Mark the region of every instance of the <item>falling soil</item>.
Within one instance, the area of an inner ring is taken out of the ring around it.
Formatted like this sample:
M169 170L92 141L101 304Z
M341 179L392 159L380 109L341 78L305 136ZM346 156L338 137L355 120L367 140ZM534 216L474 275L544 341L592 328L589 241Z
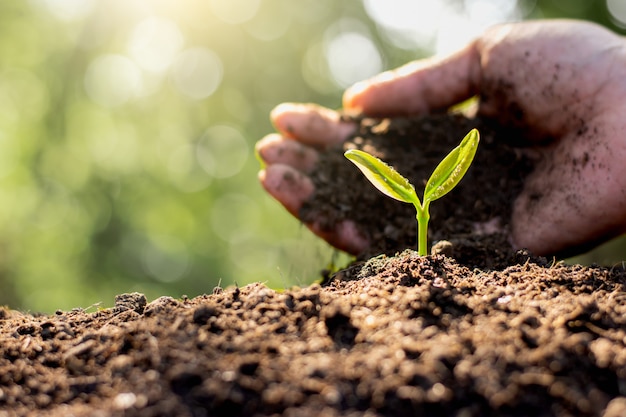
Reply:
M456 190L432 205L431 241L438 241L436 254L421 258L413 251L415 222L411 207L379 195L342 156L342 148L323 153L315 180L318 192L302 214L327 217L328 225L352 217L374 244L372 249L327 278L323 284L277 291L258 283L222 289L192 299L163 297L150 302L139 293L118 295L113 308L92 312L79 309L48 315L27 314L0 308L0 416L260 416L626 416L626 272L623 267L587 267L562 263L511 249L505 240L510 206L532 166L508 133L505 140L483 121L444 115L393 121L362 119L360 132L346 146L361 147L389 161L416 184L422 184L442 157L474 126L479 126L482 138L476 162ZM477 233L476 222L499 226ZM329 183L346 180L334 193Z

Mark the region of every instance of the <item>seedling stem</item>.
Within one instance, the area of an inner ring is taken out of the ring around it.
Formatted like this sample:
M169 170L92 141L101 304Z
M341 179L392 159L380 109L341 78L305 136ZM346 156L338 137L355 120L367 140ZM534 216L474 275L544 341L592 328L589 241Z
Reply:
M417 248L419 255L423 256L427 255L427 246L428 224L430 219L429 210L430 203L448 193L458 184L469 168L474 158L479 141L479 134L477 129L472 129L464 138L459 145L455 148L440 162L431 175L426 185L422 204L419 199L412 184L394 169L379 159L363 151L354 149L346 151L344 155L357 166L370 182L380 191L390 197L400 201L413 204L416 210L416 218L418 225L418 231Z

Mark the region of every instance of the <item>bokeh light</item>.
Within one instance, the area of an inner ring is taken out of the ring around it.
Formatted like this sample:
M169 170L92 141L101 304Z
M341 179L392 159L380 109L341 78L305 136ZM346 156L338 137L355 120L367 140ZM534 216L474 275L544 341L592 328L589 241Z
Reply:
M133 32L128 43L128 50L130 55L137 64L144 70L155 72L162 72L166 70L171 66L184 43L184 39L180 30L176 24L170 20L160 18L150 17L138 23Z
M411 50L415 49L444 54L449 53L461 47L471 39L477 36L489 26L500 23L521 20L529 5L515 0L504 0L500 1L486 0L464 0L461 8L458 2L435 2L424 0L362 0L368 14L377 24L382 35L394 45L400 48Z
M307 285L319 277L319 271L337 260L337 252L313 235L262 190L257 180L258 163L252 154L255 141L274 130L267 114L282 101L312 102L337 109L345 86L414 59L458 48L491 23L558 16L593 20L623 34L626 29L626 11L622 0L298 0L32 0L0 2L0 271L0 303L16 308L45 312L94 305L110 306L116 293L140 291L148 297L194 295L211 291L213 287L262 281L271 286ZM599 254L592 261L606 262Z
M426 48L432 40L437 31L440 21L445 14L447 6L446 2L423 0L362 0L369 17L375 21L385 36L396 46L403 49Z
M609 13L615 24L623 28L626 28L626 1L622 0L607 0L607 9Z
M261 4L261 0L231 0L227 1L221 0L209 0L210 7L217 17L225 22L232 24L238 24L246 22L255 16Z
M292 22L292 18L290 9L277 2L277 0L273 0L274 4L270 7L266 6L269 1L264 0L263 4L265 7L260 8L254 17L246 24L245 28L251 35L260 40L268 42L278 39L286 34Z
M124 56L116 54L106 54L98 57L90 63L86 73L84 82L87 95L96 103L104 107L116 107L124 104L139 95L142 89L142 75L140 70L136 64L130 59Z
M204 99L214 93L222 81L223 71L221 60L214 52L207 48L199 47L186 49L178 56L173 67L173 80L176 87L181 93L190 98L198 100Z
M345 88L357 82L370 77L382 71L383 67L381 54L372 40L368 30L362 23L349 19L342 19L330 27L326 32L325 54L330 74L339 88Z
M464 0L464 8L470 21L481 28L481 30L489 26L504 22L521 20L522 13L518 6L518 0L503 0L496 2L489 0Z

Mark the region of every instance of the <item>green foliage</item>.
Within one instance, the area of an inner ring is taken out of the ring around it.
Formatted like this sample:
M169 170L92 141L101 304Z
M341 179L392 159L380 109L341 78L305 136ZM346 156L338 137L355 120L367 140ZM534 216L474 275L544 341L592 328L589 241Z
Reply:
M338 49L334 68L353 64L349 71L365 66L372 60L353 46L367 38L379 53L385 70L434 53L425 39L415 48L403 30L387 31L368 14L363 5L376 2L320 0L214 0L208 1L172 0L145 2L94 0L70 1L0 1L0 289L0 304L19 309L50 312L95 304L111 305L115 294L140 290L150 299L163 295L197 295L211 290L221 278L223 286L262 281L273 287L309 284L334 251L303 228L263 191L256 180L258 166L252 151L255 141L274 130L267 117L272 108L283 101L314 102L335 109L345 87L334 78L326 52ZM605 7L579 7L574 15L561 12L560 17L583 17L584 11L610 25ZM554 0L539 0L533 16L547 16L542 5L554 5ZM343 37L351 48L339 48L330 41Z
M310 101L333 107L342 90L326 71L310 69L306 59L322 64L324 30L342 15L364 20L362 6L323 0L248 2L258 9L255 16L239 23L232 20L247 9L226 0L203 2L167 0L138 8L127 2L98 1L60 2L38 0L0 3L0 281L0 302L13 308L47 312L101 303L111 306L115 294L140 290L151 300L163 295L190 297L210 291L221 278L223 286L261 281L275 288L309 284L334 251L306 230L260 188L256 175L259 168L253 154L254 143L273 130L268 116L273 107L284 101ZM303 69L316 74L316 80L303 79Z
M421 206L413 185L404 177L386 163L364 151L356 149L351 149L344 153L345 157L355 164L357 167L376 188L384 194L390 197L403 202L412 203L418 206Z
M450 152L439 164L431 175L427 182L422 203L420 202L413 185L393 168L377 158L361 150L353 149L346 151L344 155L357 166L370 182L379 190L386 195L400 201L413 204L416 209L416 218L418 222L418 253L423 256L427 254L427 229L429 218L429 206L431 202L442 197L453 189L461 180L469 168L474 158L479 142L479 134L477 129L472 129L464 138L459 145Z
M464 138L461 143L448 154L436 168L430 177L425 187L424 202L425 205L433 201L442 197L449 192L458 184L469 168L475 155L479 141L479 133L477 129L472 129Z

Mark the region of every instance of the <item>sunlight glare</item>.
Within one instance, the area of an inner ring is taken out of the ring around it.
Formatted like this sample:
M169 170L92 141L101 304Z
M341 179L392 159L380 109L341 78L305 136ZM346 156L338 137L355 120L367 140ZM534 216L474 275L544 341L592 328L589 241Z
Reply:
M518 0L502 0L495 2L492 0L464 0L465 9L472 24L479 25L483 29L491 25L501 23L507 21L520 20L522 16L518 8Z
M378 49L369 36L366 29L362 29L351 21L345 19L338 22L326 31L328 38L325 43L325 55L330 73L337 86L344 88L348 87L356 82L366 79L382 71L382 58Z
M437 30L442 17L446 13L445 2L425 0L363 0L367 14L379 25L379 29L391 43L400 48L406 49L423 48L429 44Z
M259 0L210 0L209 5L213 13L220 19L229 24L238 24L246 22L255 16L259 8L261 1Z
M435 53L441 55L446 55L454 52L463 47L474 38L481 34L483 27L475 24L465 16L457 14L453 14L442 20L439 30L438 29L434 49Z
M509 21L518 21L522 19L522 10L518 0L504 0L496 2L491 0L464 0L462 11L452 1L406 0L363 0L364 5L367 13L377 24L382 35L397 47L410 50L415 49L432 49L438 54L450 52L465 44L491 25Z
M284 7L280 7L280 5L268 5L266 1L256 15L247 23L245 28L251 35L260 40L265 41L270 41L278 39L286 33L291 24L292 17L290 12L290 8Z
M31 0L32 3L47 10L51 14L59 20L67 22L79 20L88 16L94 8L95 0Z
M515 21L521 21L523 13L518 0L503 0L496 2L489 0L464 0L464 13L455 11L451 11L443 16L437 29L437 34L435 44L435 53L442 55L450 54L463 47L473 39L479 36L488 28L496 24Z
M144 70L154 72L162 72L167 70L171 66L184 43L184 38L178 26L170 20L160 18L150 17L138 23L133 31L128 43L128 52L135 62Z

